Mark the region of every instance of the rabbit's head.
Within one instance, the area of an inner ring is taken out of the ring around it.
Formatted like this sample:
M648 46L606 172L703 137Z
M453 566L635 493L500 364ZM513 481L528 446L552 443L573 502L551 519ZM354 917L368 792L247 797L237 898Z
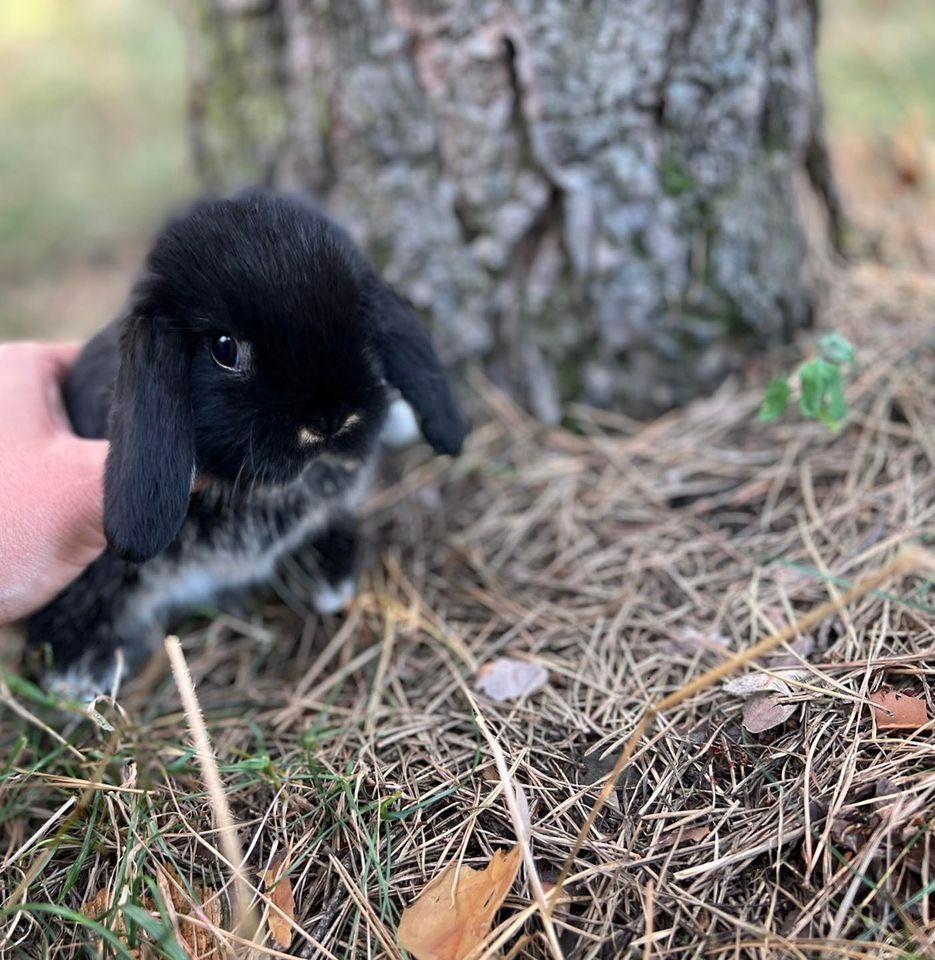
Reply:
M346 234L305 201L257 191L233 200L203 201L167 226L152 249L122 327L119 366L110 421L111 448L105 479L105 525L110 543L122 555L141 562L169 545L183 523L196 474L248 488L289 483L317 458L328 458L350 470L374 450L387 409L390 387L399 388L421 417L423 432L437 450L458 452L466 430L428 337L411 311L382 283Z

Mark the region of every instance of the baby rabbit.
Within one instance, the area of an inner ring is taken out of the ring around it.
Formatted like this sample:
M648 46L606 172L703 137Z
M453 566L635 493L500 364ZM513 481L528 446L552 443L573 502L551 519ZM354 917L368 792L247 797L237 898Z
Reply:
M200 201L159 235L125 313L89 341L65 383L65 403L78 435L111 440L104 481L106 552L76 581L28 621L29 643L43 649L52 687L84 699L114 686L119 663L137 664L181 614L235 596L276 577L279 565L298 552L314 558L314 600L327 613L344 605L353 594L356 536L353 513L368 490L389 405L398 392L414 411L425 439L440 453L458 454L468 431L427 333L410 309L380 279L347 234L305 199L253 190L234 199Z

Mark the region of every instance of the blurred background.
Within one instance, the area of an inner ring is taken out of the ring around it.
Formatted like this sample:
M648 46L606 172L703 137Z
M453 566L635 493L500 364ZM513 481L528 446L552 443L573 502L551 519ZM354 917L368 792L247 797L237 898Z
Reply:
M186 139L186 41L173 5L149 0L5 0L0 5L0 249L0 335L7 337L79 337L107 321L118 309L148 241L168 210L197 191ZM825 0L820 57L832 151L848 213L857 232L856 249L893 265L932 268L935 257L932 198L935 184L935 4L930 0Z

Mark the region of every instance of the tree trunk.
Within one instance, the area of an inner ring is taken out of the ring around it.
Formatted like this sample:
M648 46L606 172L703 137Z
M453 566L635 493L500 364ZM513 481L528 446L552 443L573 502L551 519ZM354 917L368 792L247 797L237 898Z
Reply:
M646 416L712 388L751 351L782 341L811 318L810 292L803 276L805 246L795 190L799 172L809 174L836 227L839 215L823 137L821 101L815 72L816 0L201 0L193 19L192 133L197 164L208 187L226 190L254 181L308 189L359 239L387 280L424 312L448 361L478 357L492 377L545 420L556 421L564 401L579 400Z

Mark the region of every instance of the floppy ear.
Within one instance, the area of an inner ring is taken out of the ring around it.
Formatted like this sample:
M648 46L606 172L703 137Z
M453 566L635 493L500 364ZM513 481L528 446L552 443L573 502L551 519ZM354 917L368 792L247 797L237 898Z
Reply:
M104 485L105 501L104 524L108 542L116 552L132 562L143 563L167 547L180 529L189 504L194 463L194 446L190 392L190 359L183 333L165 320L135 313L125 319L120 344L120 360L110 418L109 436L111 443L106 465Z
M399 390L416 414L424 437L437 452L453 455L460 453L469 427L458 407L446 376L427 332L411 308L393 291L382 283L378 285L377 301L378 347L387 381Z

